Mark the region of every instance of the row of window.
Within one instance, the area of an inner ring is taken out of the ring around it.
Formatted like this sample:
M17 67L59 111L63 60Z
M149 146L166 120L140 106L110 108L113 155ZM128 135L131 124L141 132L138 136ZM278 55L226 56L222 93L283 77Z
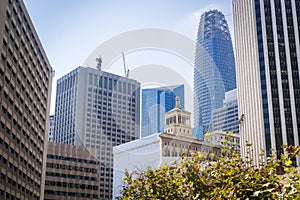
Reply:
M80 180L93 181L97 181L99 180L95 177L84 176L71 174L61 173L50 172L46 172L46 176L50 176L54 177L63 178L75 179Z
M69 188L73 188L87 190L98 190L99 188L99 186L92 185L86 184L71 183L67 182L53 181L47 181L46 179L45 184L45 185L50 186L60 187Z
M15 194L12 194L7 191L0 189L0 197L1 199L12 200L21 200L18 196L17 198ZM28 195L29 195L31 199L35 199L38 200L40 199L38 195L34 194L27 189L23 188L25 187L21 187L17 189L21 190L22 188L22 192L23 191ZM24 198L25 197L24 192L22 197Z
M99 199L99 195L95 194L84 193L80 193L63 191L45 190L45 200L50 197L46 197L48 196L63 196L68 197L81 198L98 199Z
M52 159L61 160L75 162L90 164L92 164L97 165L98 163L97 161L91 160L82 159L78 158L70 157L61 156L48 154L47 157L48 159Z
M75 171L77 171L89 173L97 173L97 169L95 168L89 168L77 166L69 165L62 164L50 163L48 161L47 166L48 168L61 169Z
M131 94L134 96L135 96L136 86L135 84L127 83L126 85L126 82L122 82L122 80L118 80L107 77L103 75L99 78L95 73L93 78L93 74L89 73L89 85L92 85L97 86L100 88L108 89L109 90L113 90L124 93Z

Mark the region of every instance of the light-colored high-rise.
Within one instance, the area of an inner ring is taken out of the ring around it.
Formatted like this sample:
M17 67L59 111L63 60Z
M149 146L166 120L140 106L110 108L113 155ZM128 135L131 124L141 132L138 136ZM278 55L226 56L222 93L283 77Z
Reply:
M225 98L223 101L223 107L216 109L212 110L212 127L213 131L220 130L230 132L237 134L239 133L238 111L237 94L237 89L235 89L225 93Z
M140 138L140 83L135 80L88 67L78 67L57 81L57 87L55 113L54 136L54 142L83 146L97 150L98 156L100 163L100 199L112 199L113 163L113 158L112 147Z
M0 0L0 102L0 199L43 199L43 188L46 151L48 136L49 113L52 78L54 74L25 6L22 0Z
M261 148L265 149L268 155L271 148L277 150L278 155L280 152L280 146L284 144L299 145L300 121L300 86L299 82L300 52L299 36L300 34L300 0L233 0L233 10L235 34L235 44L237 71L238 99L239 109L241 142L243 146L247 141L253 144L255 162L258 163L258 154ZM242 147L242 156L246 156L246 149Z

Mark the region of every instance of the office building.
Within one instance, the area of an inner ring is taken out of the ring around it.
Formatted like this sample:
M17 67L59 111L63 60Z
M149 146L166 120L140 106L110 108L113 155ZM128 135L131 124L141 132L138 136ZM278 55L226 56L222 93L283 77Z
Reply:
M100 199L112 199L113 161L112 147L140 138L140 83L135 80L125 77L120 76L92 68L79 67L57 80L57 86L55 114L54 141L59 143L72 144L97 149L97 157L100 161Z
M212 129L213 131L220 130L227 132L232 132L236 134L240 134L239 133L238 104L237 99L237 89L235 89L225 93L225 98L223 101L223 107L215 109L212 112Z
M144 137L159 132L163 132L165 121L165 113L169 111L174 108L175 104L175 99L177 95L181 100L181 108L185 109L184 108L184 85L174 85L176 86L157 87L159 88L142 89L142 113L141 118L142 116L141 136Z
M240 128L241 142L243 145L247 141L253 144L253 150L256 164L259 162L258 157L261 148L266 150L268 155L271 148L276 149L278 156L281 152L281 144L299 145L300 117L300 84L299 86L300 48L299 38L300 30L300 0L267 0L263 1L257 0L233 0L233 8L235 35L235 45L237 69L238 100L240 121ZM243 157L246 157L246 146L241 152Z
M65 144L59 143L48 142L47 162L46 167L45 190L45 195L44 199L47 200L79 199L83 200L92 199L100 199L99 180L99 162L95 155L94 149L89 149L85 147Z
M0 107L0 174L0 199L43 199L43 187L46 152L45 152L48 139L49 114L52 78L54 74L32 22L24 4L22 0L17 1L13 0L0 0Z
M49 127L48 131L49 129L48 134L48 141L53 142L54 132L54 115L50 115L49 120Z
M212 121L212 110L218 108L222 107L222 103L226 92L236 88L235 62L231 38L227 22L224 15L219 11L213 9L202 14L199 25L196 44L194 74L194 124L195 130L211 131ZM203 140L203 134L199 136Z
M209 144L218 145L228 148L233 149L237 151L240 151L240 134L230 133L223 131L218 130L210 133L207 133L204 138L204 141Z
M192 134L191 123L190 117L191 113L180 108L180 100L177 96L175 106L173 109L166 113L164 131L160 133L156 133L128 143L117 146L113 148L114 156L114 179L113 200L121 196L122 184L122 180L125 175L125 171L131 172L134 170L144 171L149 165L153 170L164 165L171 165L175 160L180 161L182 154L190 155L196 152L201 152L209 159L214 160L215 156L220 152L220 145L212 145L196 139Z

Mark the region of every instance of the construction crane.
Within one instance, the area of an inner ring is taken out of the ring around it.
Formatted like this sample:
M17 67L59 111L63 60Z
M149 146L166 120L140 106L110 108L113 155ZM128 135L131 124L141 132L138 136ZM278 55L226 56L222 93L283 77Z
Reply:
M127 69L125 59L125 55L123 51L122 54L123 62L124 70L124 74L127 79L129 76L129 69Z

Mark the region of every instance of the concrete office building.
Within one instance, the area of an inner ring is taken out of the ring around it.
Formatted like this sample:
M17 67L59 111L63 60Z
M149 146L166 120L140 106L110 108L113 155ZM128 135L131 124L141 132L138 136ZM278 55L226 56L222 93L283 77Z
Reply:
M54 132L54 115L50 115L49 120L49 127L48 131L49 129L48 134L48 141L53 142Z
M235 133L229 134L223 131L218 130L210 133L207 133L205 136L204 141L209 144L224 146L224 147L231 148L235 149L236 151L240 151L240 135Z
M178 97L181 99L181 108L184 109L184 85L177 85L173 86L169 86L153 88L146 89L142 89L142 108L141 138L159 132L163 132L164 128L165 120L165 113L169 111L175 107L175 98Z
M97 149L97 157L100 161L100 199L112 199L113 163L113 158L112 149L113 147L139 138L140 130L140 83L135 80L106 72L92 68L79 67L57 80L57 87L55 113L54 141L59 143L72 144Z
M47 163L46 167L45 190L45 200L54 200L77 199L83 200L92 199L100 199L99 180L99 162L95 155L93 154L95 150L80 146L77 146L59 143L48 142Z
M122 179L124 178L124 174L126 170L130 172L134 170L144 170L149 166L154 169L166 164L171 165L176 160L180 160L182 155L185 154L189 155L196 152L201 152L213 161L214 157L210 157L213 152L216 156L220 150L220 145L214 145L208 144L203 141L198 140L193 136L190 121L190 117L191 113L180 108L179 98L177 98L176 107L165 114L165 125L163 133L156 133L131 142L114 147L113 151L114 153L114 182L113 197L114 199L120 196L120 192L122 189Z
M219 10L209 10L201 15L197 37L195 55L194 76L194 130L203 130L203 132L211 131L212 123L212 110L218 108L222 107L223 100L225 97L225 92L232 90L236 88L236 83L235 62L231 38L228 25L224 15ZM201 139L203 139L203 133L194 133Z
M236 53L239 114L241 123L240 125L241 145L247 141L253 144L255 160L258 164L258 155L261 148L265 149L268 155L271 148L275 149L279 155L281 152L280 148L281 144L299 145L300 121L300 85L299 80L300 56L300 45L299 41L300 31L300 0L233 0L233 12L234 20ZM242 148L241 154L245 157L246 149Z
M235 89L225 93L225 98L223 101L223 107L216 109L215 108L212 112L212 129L213 131L220 130L227 132L232 132L236 134L239 134L239 127L238 110L237 93L237 89Z
M45 152L48 139L49 113L52 78L54 74L25 6L22 0L0 0L0 102L0 174L0 199L43 199L43 187L46 152Z

